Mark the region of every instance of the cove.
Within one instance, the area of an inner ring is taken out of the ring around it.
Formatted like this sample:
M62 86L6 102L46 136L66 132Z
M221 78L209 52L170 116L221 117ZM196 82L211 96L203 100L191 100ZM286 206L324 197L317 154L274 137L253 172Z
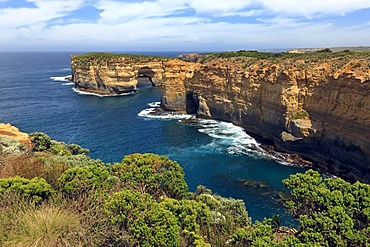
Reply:
M70 143L76 143L91 150L91 156L109 163L120 162L123 156L132 153L150 152L169 156L183 167L190 190L194 191L199 184L203 184L214 192L223 196L243 199L252 220L260 220L278 213L288 222L292 219L285 213L284 207L276 202L278 195L283 189L281 180L294 173L304 171L304 169L283 165L257 152L253 145L253 139L249 137L239 128L223 122L199 122L191 124L184 124L173 118L148 118L138 114L149 107L148 104L159 101L162 91L157 87L141 87L137 93L119 97L99 97L92 95L81 95L72 90L72 84L57 78L70 75L70 53L0 53L0 122L9 122L26 132L42 131L48 134L54 139ZM246 181L263 181L266 186L257 186L245 185Z

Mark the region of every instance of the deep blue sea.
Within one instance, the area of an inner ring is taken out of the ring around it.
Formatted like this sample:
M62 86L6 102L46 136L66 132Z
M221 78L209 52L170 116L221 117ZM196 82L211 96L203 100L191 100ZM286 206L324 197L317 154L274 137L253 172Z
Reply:
M91 156L106 162L120 162L125 154L151 152L167 156L176 161L183 167L190 190L194 191L199 184L203 184L219 195L243 199L252 220L259 220L277 214L281 215L286 224L290 224L291 218L286 214L283 206L276 202L278 192L284 190L281 180L304 169L280 164L263 152L258 143L240 128L229 123L207 120L202 120L189 124L182 123L178 120L187 116L163 116L159 118L147 117L148 113L160 99L162 89L155 87L142 87L136 94L114 97L102 97L80 94L74 91L71 84L62 78L71 74L70 65L70 52L41 53L27 52L29 53L0 53L0 122L10 123L16 126L22 131L29 133L39 131L47 133L54 139L68 143L76 143L91 150ZM267 182L269 187L254 187L243 185L242 179ZM174 57L179 53L155 53Z

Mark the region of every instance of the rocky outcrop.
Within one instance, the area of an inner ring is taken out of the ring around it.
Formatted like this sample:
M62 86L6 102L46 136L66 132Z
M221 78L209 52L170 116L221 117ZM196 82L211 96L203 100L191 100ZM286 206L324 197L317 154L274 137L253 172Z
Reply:
M0 157L2 157L2 155L18 155L26 153L26 152L31 150L32 146L32 143L30 138L28 134L26 133L20 132L19 129L9 124L6 124L0 123ZM1 164L1 159L0 162Z
M326 171L349 178L370 181L370 56L365 53L361 54L345 53L327 55L323 54L271 56L262 60L258 53L247 53L253 56L218 58L209 54L204 57L196 57L195 62L187 62L176 59L121 56L107 58L81 57L72 57L73 80L79 89L97 91L101 93L120 93L136 89L138 78L142 75L150 77L154 83L163 86L162 108L172 111L195 113L202 117L218 119L232 122L243 127L250 133L271 141L277 149L288 152L297 153L316 162L317 166Z
M327 171L350 178L370 181L370 63L368 58L335 57L314 60L284 59L277 61L272 59L252 61L247 58L235 58L213 59L198 67L193 76L175 83L165 85L165 90L162 102L165 109L195 112L200 116L228 121L244 127L247 131L272 141L279 150L298 153L309 159L319 161L318 166Z
M0 123L0 137L6 137L15 140L19 142L25 146L30 148L32 145L31 139L30 138L28 134L23 132L20 132L18 128L15 127L8 123L9 124Z
M164 80L166 67L168 71L168 61L172 60L164 57L134 56L136 55L123 55L100 53L89 53L91 54L75 55L71 55L72 80L75 84L76 88L80 90L102 94L117 94L128 93L136 90L139 82L145 80L155 85L161 85Z

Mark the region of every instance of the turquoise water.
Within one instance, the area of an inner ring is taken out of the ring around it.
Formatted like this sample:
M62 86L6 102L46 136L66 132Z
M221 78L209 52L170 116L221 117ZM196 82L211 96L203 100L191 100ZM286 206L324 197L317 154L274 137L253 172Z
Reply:
M70 143L77 143L91 150L91 156L107 162L120 162L124 155L137 152L150 152L166 155L179 162L185 171L190 190L194 191L199 184L205 185L214 192L223 196L243 199L253 220L261 220L266 217L279 213L288 224L291 220L281 205L276 202L278 192L284 189L281 180L303 169L280 164L264 153L257 142L246 134L242 129L231 124L209 120L202 120L186 125L178 120L185 116L163 116L159 118L151 118L147 116L149 104L160 100L161 88L143 87L135 94L117 97L99 97L91 95L81 95L72 90L72 85L60 78L71 74L70 67L70 53L0 53L0 122L8 122L27 132L43 131L54 139ZM267 182L269 187L252 187L243 185L242 179ZM175 53L167 53L166 55L175 55Z

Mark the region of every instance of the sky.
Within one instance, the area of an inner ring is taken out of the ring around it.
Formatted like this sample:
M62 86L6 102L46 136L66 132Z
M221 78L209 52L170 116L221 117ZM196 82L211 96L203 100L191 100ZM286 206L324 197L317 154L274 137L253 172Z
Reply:
M370 0L148 0L144 1L140 0L0 0L0 51L215 51L277 49L348 46L370 46Z

